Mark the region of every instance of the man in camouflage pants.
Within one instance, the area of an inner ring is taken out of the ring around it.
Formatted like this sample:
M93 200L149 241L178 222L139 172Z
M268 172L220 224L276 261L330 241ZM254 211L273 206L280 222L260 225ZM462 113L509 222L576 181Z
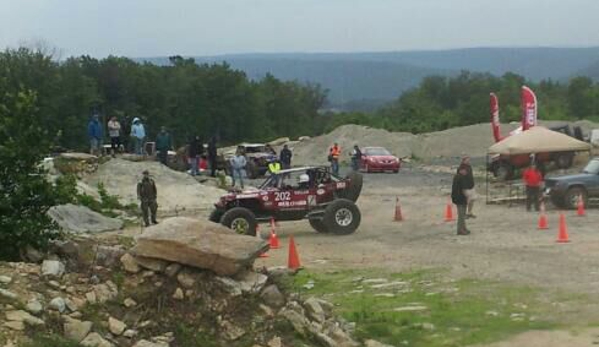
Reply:
M141 208L145 225L147 228L150 224L149 213L151 216L151 222L154 224L158 224L156 218L157 206L157 191L154 180L150 178L149 170L148 172L147 170L143 172L143 177L142 181L138 183L137 188L137 196L141 203Z

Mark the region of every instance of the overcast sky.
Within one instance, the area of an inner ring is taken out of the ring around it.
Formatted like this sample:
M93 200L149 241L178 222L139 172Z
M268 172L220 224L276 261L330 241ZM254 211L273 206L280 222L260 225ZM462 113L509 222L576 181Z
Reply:
M599 0L0 0L0 47L16 47L21 43L43 40L62 50L63 55L88 54L99 57L111 54L138 57L179 55L210 55L232 53L278 52L333 52L386 51L501 46L599 46Z

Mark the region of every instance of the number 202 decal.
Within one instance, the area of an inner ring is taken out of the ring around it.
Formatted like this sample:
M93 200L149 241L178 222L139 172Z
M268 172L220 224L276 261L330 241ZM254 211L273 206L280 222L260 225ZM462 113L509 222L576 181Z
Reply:
M275 201L287 201L291 200L291 193L289 192L275 192Z

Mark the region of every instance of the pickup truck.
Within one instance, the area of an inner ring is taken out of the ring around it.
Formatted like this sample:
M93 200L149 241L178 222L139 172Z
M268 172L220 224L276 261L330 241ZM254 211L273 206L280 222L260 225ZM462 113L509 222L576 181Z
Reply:
M553 177L545 179L545 189L544 193L549 196L553 204L559 208L563 208L576 209L579 197L581 196L586 206L589 199L599 197L599 158L592 158L580 174Z

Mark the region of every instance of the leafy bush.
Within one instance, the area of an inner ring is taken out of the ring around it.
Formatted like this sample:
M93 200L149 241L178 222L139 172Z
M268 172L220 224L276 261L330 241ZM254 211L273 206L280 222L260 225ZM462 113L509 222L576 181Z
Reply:
M35 106L36 98L35 93L22 91L17 94L0 94L0 232L0 260L18 260L23 249L29 246L39 249L43 249L47 247L50 240L60 238L61 234L57 226L47 215L48 209L59 202L59 197L54 186L46 180L44 170L38 165L45 153L49 152L50 145L49 138L51 138L44 128L39 126L39 120L40 116ZM6 90L3 86L4 79L0 78L0 90Z

